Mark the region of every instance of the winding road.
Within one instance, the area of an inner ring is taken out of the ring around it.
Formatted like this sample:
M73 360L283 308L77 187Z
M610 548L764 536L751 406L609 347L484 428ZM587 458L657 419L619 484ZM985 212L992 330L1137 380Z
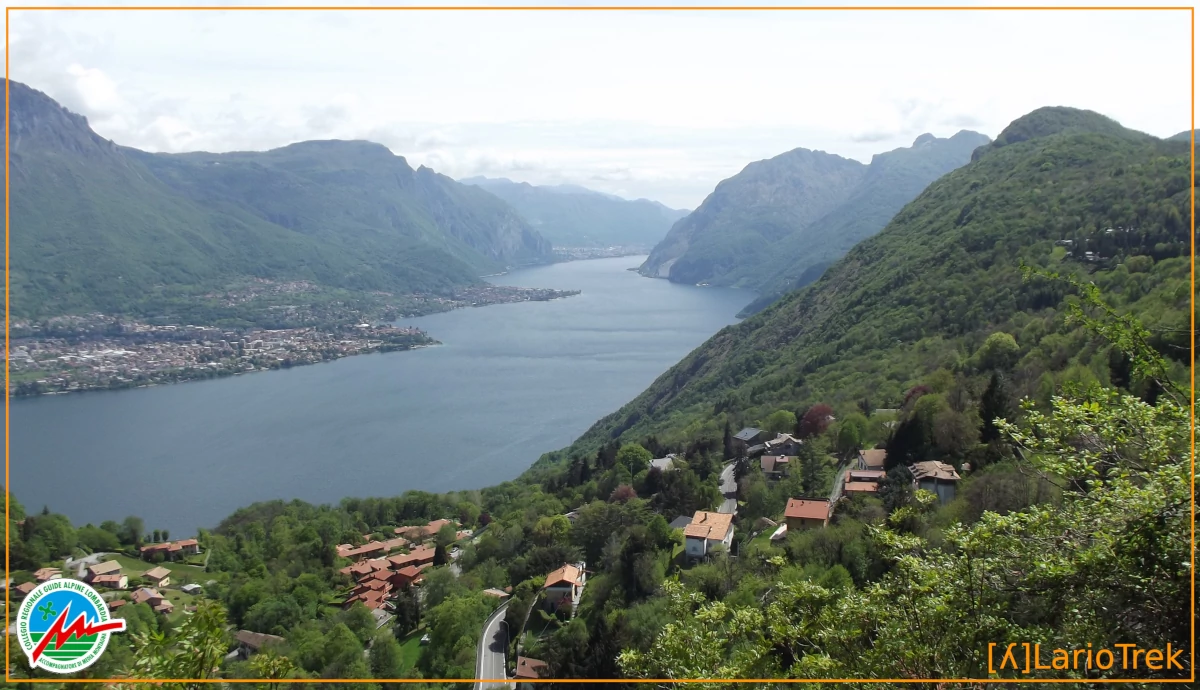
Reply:
M515 682L494 682L498 679L507 679L506 660L506 650L508 642L507 624L505 618L508 603L506 600L486 620L477 651L475 690L484 690L488 688L515 688Z
M718 513L727 514L736 514L737 510L737 486L734 476L734 463L730 463L725 466L720 475L720 481L719 488L724 498L722 503L718 510Z

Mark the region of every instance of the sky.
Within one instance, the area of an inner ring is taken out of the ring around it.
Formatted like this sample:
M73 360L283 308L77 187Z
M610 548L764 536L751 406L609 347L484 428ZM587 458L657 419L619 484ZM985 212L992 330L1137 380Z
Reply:
M542 184L570 183L629 198L651 198L676 208L695 209L719 182L752 163L802 146L868 162L874 154L910 145L922 132L944 137L966 128L994 137L1013 119L1041 106L1062 105L1094 110L1141 131L1164 137L1189 129L1191 114L1191 22L1186 12L1040 11L962 11L679 12L313 11L105 12L12 10L9 28L9 75L87 117L95 132L124 145L160 152L262 150L310 139L365 139L382 143L415 167L421 164L458 179L478 175Z

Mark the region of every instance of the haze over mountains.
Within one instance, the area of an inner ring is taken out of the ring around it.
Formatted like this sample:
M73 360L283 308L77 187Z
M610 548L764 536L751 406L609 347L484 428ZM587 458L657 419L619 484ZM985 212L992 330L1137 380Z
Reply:
M425 167L414 169L382 145L361 141L317 141L300 143L265 152L152 154L114 144L91 131L85 118L70 112L40 91L11 82L11 252L20 259L11 265L12 315L37 316L84 310L135 313L162 295L197 294L245 277L311 281L324 287L361 291L432 291L479 283L479 276L523 264L549 262L552 245L502 200L475 187L458 183Z
M861 240L879 231L900 209L937 178L969 161L973 150L990 141L988 137L971 131L962 131L944 140L925 133L911 146L875 155L869 165L820 151L796 149L770 159L749 164L742 172L722 182L695 212L677 223L640 269L643 275L670 279L674 282L751 288L765 293L752 309L757 310L783 292L813 282L827 266Z
M522 182L484 177L474 177L460 180L464 184L479 186L511 205L538 231L556 246L571 247L595 247L622 246L649 249L661 241L674 222L687 215L688 211L671 209L656 201L641 199L631 201L574 185L537 186Z

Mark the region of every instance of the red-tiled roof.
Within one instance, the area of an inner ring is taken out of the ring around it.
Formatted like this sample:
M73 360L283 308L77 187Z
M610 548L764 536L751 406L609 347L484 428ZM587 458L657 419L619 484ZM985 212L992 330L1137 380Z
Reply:
M824 520L828 519L830 506L829 501L825 499L799 499L793 498L788 501L785 511L785 518L795 518Z
M867 468L874 469L882 469L885 464L887 454L885 449L870 449L868 450L860 450L859 453Z
M684 530L685 537L719 541L724 540L732 524L733 515L703 511L696 511L691 522Z
M526 657L518 657L515 675L516 679L536 679L544 677L543 674L548 670L548 666L547 662Z
M846 482L844 485L844 491L847 493L874 493L878 492L879 485L874 482Z
M574 586L583 585L582 571L576 566L567 564L550 573L545 580L544 588L565 584Z

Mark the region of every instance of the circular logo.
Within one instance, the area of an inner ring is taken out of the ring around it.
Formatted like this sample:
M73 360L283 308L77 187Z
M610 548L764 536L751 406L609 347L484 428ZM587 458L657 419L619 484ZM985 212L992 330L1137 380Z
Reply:
M18 641L33 667L56 673L74 673L91 666L105 650L111 633L126 630L126 620L110 618L107 604L96 590L81 581L64 578L56 578L36 586L23 601L16 619Z

